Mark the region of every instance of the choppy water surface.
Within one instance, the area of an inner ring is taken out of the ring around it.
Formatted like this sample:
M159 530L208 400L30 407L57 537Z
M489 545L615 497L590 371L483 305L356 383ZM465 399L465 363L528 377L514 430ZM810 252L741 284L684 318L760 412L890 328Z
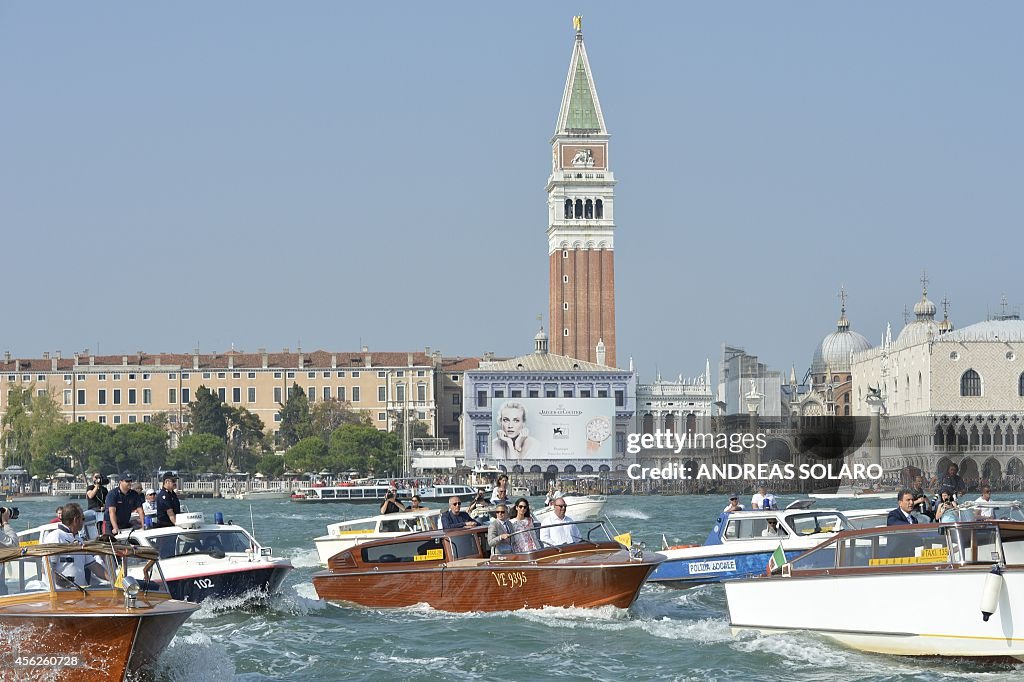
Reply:
M401 680L532 679L571 680L739 680L767 678L830 682L838 680L971 680L998 682L1020 679L1024 666L984 666L974 663L915 660L857 653L808 634L731 637L723 589L705 586L688 592L647 585L631 609L548 609L507 613L446 614L423 606L397 610L372 610L331 605L317 600L310 577L318 568L313 538L324 533L327 523L370 515L376 508L343 504L301 505L285 501L264 501L250 504L257 539L295 564L282 592L269 605L241 611L233 603L208 601L182 628L155 671L160 682L298 680L377 680L387 676ZM628 530L654 550L661 546L662 532L671 544L701 542L726 501L720 497L611 497L605 511L620 533ZM908 595L905 604L878 606L892 610L894 617L940 617L943 600L956 596L920 593ZM249 528L250 502L193 499L187 502L190 511L221 512ZM56 503L22 503L18 530L49 520ZM857 505L841 501L840 509Z

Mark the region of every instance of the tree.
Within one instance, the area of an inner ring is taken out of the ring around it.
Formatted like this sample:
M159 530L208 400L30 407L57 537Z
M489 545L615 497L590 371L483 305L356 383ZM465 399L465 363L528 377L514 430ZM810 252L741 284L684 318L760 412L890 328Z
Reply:
M31 438L31 418L30 409L32 397L32 386L22 387L9 382L7 386L8 406L0 423L0 432L2 432L2 449L4 457L4 464L8 466L15 464L28 467L31 462L30 442Z
M204 386L200 386L196 392L194 401L189 404L192 434L210 434L226 442L227 430L227 420L223 403L218 396Z
M310 410L310 435L317 435L328 441L334 431L346 424L371 424L369 417L352 410L350 402L331 399L316 403Z
M430 427L426 422L415 419L410 419L408 436L410 444L414 439L421 438L431 438ZM393 427L392 432L398 435L400 439L405 438L403 416L399 412Z
M259 456L264 450L264 425L259 416L242 407L225 406L226 415L228 424L228 434L225 467L230 470L248 470L254 466Z
M52 434L57 433L67 424L60 409L51 393L47 392L41 395L36 395L32 401L29 422L31 433L29 447L32 460L29 470L32 474L44 478L53 474L56 469L67 463L61 459L67 455L49 444L53 441Z
M152 423L130 423L119 426L113 433L117 451L119 469L136 471L147 475L154 472L168 460L167 431Z
M400 468L400 461L402 450L401 440L396 434L380 431L370 425L350 424L337 429L332 435L329 450L331 464L335 470L355 470L366 473L371 472L396 471Z
M108 473L117 471L117 460L112 429L106 425L95 422L82 421L66 424L55 435L63 452L72 458L76 471L85 473L86 469Z
M256 470L268 477L275 478L279 477L285 470L285 462L284 457L273 453L267 453L261 457L255 466Z
M310 411L308 399L301 387L296 383L294 383L284 404L280 404L281 423L278 434L281 444L285 447L291 447L310 434Z
M206 432L184 436L177 447L168 455L168 464L170 468L179 469L195 473L206 471L223 472L223 464L222 460L226 446L224 440Z
M319 436L308 436L286 451L284 456L285 464L291 471L311 472L315 473L330 464L328 457L329 452L327 444Z

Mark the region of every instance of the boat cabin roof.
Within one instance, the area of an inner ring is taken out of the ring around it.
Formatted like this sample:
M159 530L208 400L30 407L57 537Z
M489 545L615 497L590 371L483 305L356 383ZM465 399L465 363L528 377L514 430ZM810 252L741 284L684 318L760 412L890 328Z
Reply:
M160 557L154 549L142 546L116 543L94 541L78 544L37 544L18 547L0 547L0 564L16 560L26 556L32 557L41 556L54 556L64 554L92 554L104 556L113 556L119 559L126 557L136 557L146 560L155 560Z

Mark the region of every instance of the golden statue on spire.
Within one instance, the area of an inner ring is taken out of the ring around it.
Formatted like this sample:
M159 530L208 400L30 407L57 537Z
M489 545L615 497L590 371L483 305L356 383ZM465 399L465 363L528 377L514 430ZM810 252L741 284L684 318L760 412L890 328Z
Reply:
M581 33L582 29L582 15L577 15L573 17L573 25L577 33Z

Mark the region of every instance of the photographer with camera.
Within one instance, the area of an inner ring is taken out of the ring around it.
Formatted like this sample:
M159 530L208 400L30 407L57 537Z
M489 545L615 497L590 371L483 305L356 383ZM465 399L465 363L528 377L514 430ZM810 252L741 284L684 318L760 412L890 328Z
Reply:
M395 491L387 491L385 499L380 508L380 513L383 514L397 513L406 511L406 507L397 500L397 495Z
M87 509L95 511L104 511L104 504L109 492L106 486L110 485L110 479L102 475L98 472L93 473L93 483L89 487L86 494L87 500Z
M0 507L0 546L5 547L19 547L19 539L17 533L10 523L10 521L19 518L19 511L17 507L10 508L4 507Z

